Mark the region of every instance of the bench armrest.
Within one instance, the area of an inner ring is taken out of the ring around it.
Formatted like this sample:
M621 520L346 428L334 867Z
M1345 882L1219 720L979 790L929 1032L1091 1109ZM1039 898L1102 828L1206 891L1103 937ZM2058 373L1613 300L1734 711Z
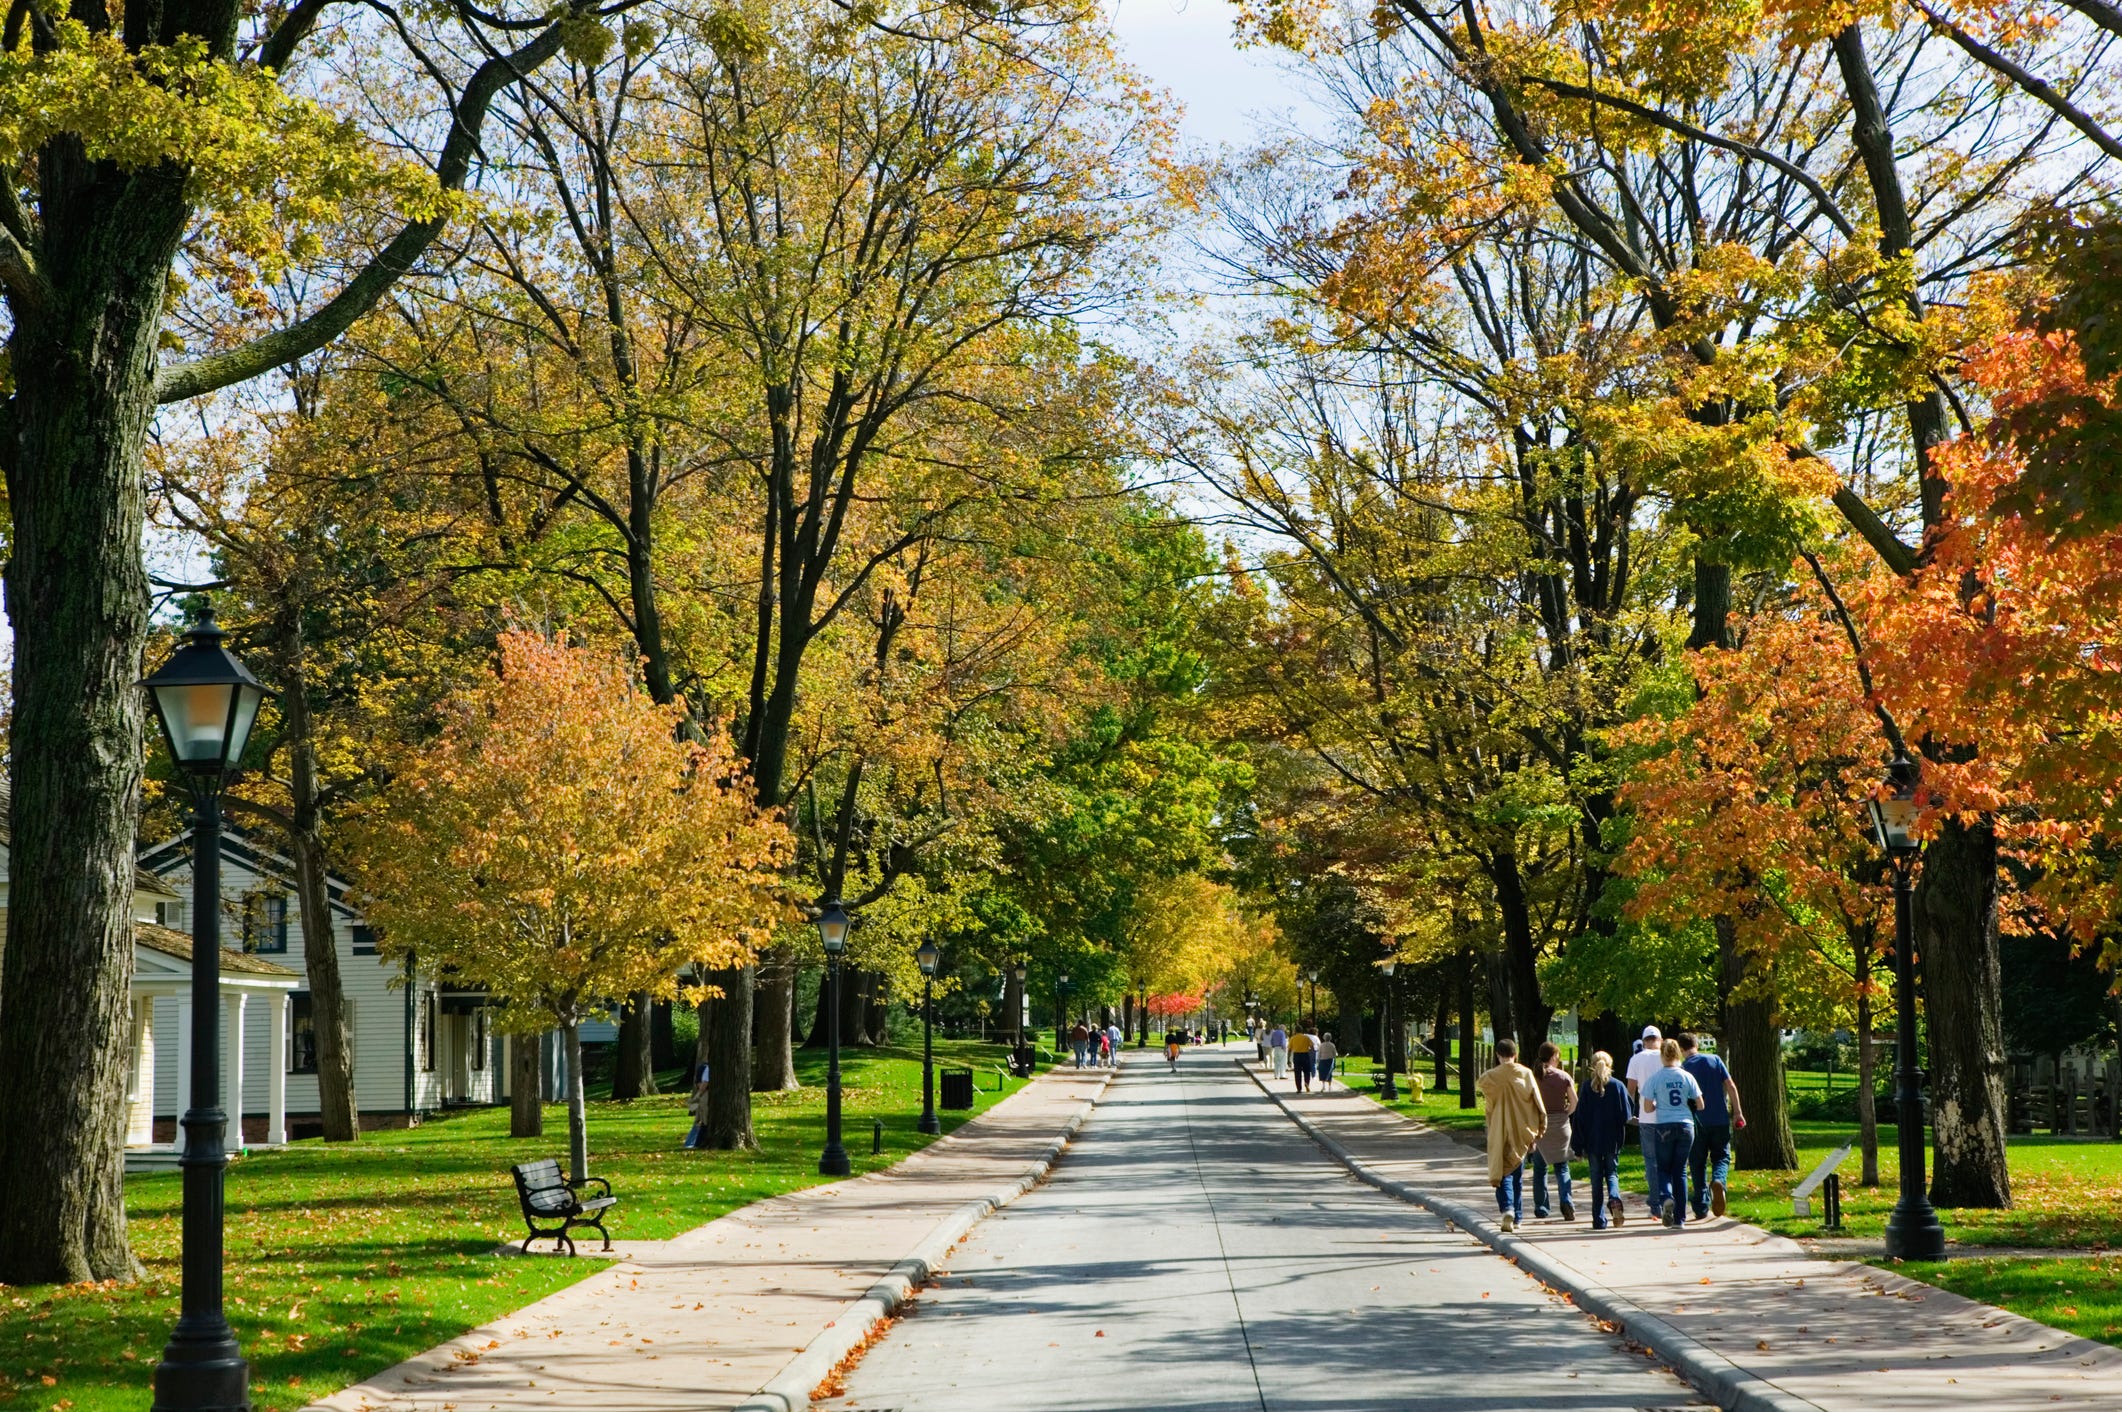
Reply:
M579 1182L573 1182L567 1183L571 1189L579 1192L589 1184L594 1183L602 1187L604 1195L612 1195L610 1183L604 1178L592 1175Z

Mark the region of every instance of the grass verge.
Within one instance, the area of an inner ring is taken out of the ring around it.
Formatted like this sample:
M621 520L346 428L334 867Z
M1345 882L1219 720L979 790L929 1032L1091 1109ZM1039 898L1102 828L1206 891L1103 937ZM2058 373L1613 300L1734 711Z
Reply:
M501 1257L494 1249L524 1235L507 1167L518 1160L566 1153L566 1111L552 1106L541 1139L510 1139L506 1109L466 1110L412 1129L371 1132L347 1147L310 1142L246 1157L231 1166L227 1181L226 1298L229 1317L252 1365L252 1398L260 1412L296 1408L605 1268L602 1260ZM127 1202L133 1245L149 1271L140 1283L0 1288L0 1408L60 1412L138 1412L149 1405L150 1373L177 1314L181 1180L173 1173L128 1177ZM622 1200L611 1226L620 1237L667 1238L761 1198L816 1184L823 1109L824 1056L805 1051L797 1056L803 1090L754 1096L755 1153L686 1152L679 1147L690 1125L681 1094L589 1106L591 1171L610 1180ZM846 1138L857 1175L889 1165L931 1140L914 1130L921 1106L918 1050L854 1050L843 1055ZM971 1063L976 1069L976 1113L1022 1085L1013 1079L996 1088L1000 1046L939 1040L938 1065ZM885 1122L884 1153L870 1155L872 1119ZM946 1132L973 1115L945 1112Z

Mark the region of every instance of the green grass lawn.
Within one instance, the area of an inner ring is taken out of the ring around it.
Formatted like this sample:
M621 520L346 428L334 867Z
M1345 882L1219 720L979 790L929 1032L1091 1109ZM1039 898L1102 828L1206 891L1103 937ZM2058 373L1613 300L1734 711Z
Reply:
M508 1166L532 1156L566 1156L566 1110L551 1106L542 1139L511 1140L506 1109L472 1109L407 1130L371 1132L349 1147L309 1141L233 1163L227 1181L228 1315L252 1365L252 1396L259 1409L293 1409L606 1267L603 1260L501 1257L494 1248L524 1235ZM140 1284L0 1288L0 1407L45 1412L137 1412L150 1404L149 1375L177 1313L180 1180L173 1172L128 1178L127 1201L133 1244L149 1271ZM588 1119L591 1172L609 1179L622 1200L610 1225L620 1237L667 1238L758 1199L817 1183L816 1160L822 1137L824 1059L806 1050L797 1057L804 1090L754 1096L756 1154L686 1152L679 1147L690 1125L680 1093L627 1103L592 1102ZM844 1055L846 1138L857 1174L888 1165L930 1140L914 1131L921 1104L919 1050L855 1050ZM975 1065L977 1111L995 1103L1001 1046L939 1040L937 1062ZM870 1156L872 1119L885 1121L884 1155ZM946 1131L971 1115L945 1112Z
M2010 1139L2013 1210L1949 1209L1940 1212L1950 1239L1965 1246L2122 1250L2122 1142L2023 1134ZM2061 1259L2026 1257L1980 1258L1972 1254L1940 1264L1899 1266L1901 1273L2093 1339L2122 1345L2122 1256ZM1880 1187L1859 1187L1860 1154L1854 1151L1844 1165L1844 1230L1827 1232L1816 1215L1794 1217L1789 1192L1804 1172L1857 1133L1856 1124L1799 1120L1792 1123L1799 1164L1797 1171L1734 1171L1729 1186L1731 1215L1787 1236L1880 1239L1899 1188L1895 1128L1880 1127ZM1419 1104L1404 1092L1391 1108L1443 1130L1477 1135L1484 1125L1480 1108L1461 1109L1457 1091L1427 1092ZM1631 1145L1621 1153L1622 1186L1632 1195L1644 1191L1640 1153ZM1357 1058L1339 1066L1369 1086L1371 1061ZM1794 1088L1824 1089L1825 1075L1799 1073ZM1631 1200L1631 1217L1642 1208Z

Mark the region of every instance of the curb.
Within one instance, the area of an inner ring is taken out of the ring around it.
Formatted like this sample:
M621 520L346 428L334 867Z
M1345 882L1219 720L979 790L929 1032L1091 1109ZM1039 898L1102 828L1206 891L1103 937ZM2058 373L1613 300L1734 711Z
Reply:
M1626 1297L1585 1277L1580 1271L1546 1254L1537 1244L1503 1232L1486 1213L1382 1175L1293 1109L1241 1058L1234 1061L1302 1131L1361 1180L1388 1195L1431 1211L1506 1257L1542 1283L1563 1292L1581 1309L1618 1326L1671 1365L1673 1369L1727 1412L1825 1412L1818 1404L1790 1393L1708 1347Z
M956 1210L852 1304L848 1306L774 1377L731 1412L805 1412L811 1405L811 1391L939 1269L948 1253L978 1222L1039 1184L1084 1122L1118 1071L1109 1069L1099 1089L1081 1103L1057 1135L1015 1181Z

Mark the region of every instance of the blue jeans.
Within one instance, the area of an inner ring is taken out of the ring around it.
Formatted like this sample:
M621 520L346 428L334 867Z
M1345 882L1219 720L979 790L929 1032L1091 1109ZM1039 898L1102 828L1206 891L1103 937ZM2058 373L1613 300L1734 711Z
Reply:
M1680 1122L1650 1125L1656 1154L1655 1177L1652 1188L1654 1206L1661 1214L1667 1200L1673 1201L1677 1216L1684 1218L1687 1212L1687 1167L1695 1136L1693 1123Z
M1609 1223L1605 1196L1619 1201L1618 1154L1589 1154L1587 1161L1589 1182L1593 1192L1592 1209L1593 1229L1605 1229Z
M1571 1176L1567 1157L1551 1164L1535 1149L1531 1158L1535 1213L1540 1217L1549 1213L1547 1173L1551 1165L1555 1176L1556 1199L1563 1205L1571 1205Z
M1079 1069L1085 1067L1088 1051L1088 1045L1086 1041L1073 1041L1074 1066Z
M1523 1179L1524 1171L1522 1163L1520 1167L1510 1172L1496 1188L1496 1192L1499 1214L1508 1214L1515 1220L1523 1220Z
M1710 1192L1709 1183L1726 1184L1729 1175L1731 1155L1731 1128L1729 1124L1699 1123L1696 1129L1689 1160L1691 1186L1696 1217L1705 1218L1709 1215Z
M1654 1142L1656 1125L1646 1122L1638 1126L1639 1141L1646 1184L1646 1198L1655 1209L1660 1203L1660 1199Z

